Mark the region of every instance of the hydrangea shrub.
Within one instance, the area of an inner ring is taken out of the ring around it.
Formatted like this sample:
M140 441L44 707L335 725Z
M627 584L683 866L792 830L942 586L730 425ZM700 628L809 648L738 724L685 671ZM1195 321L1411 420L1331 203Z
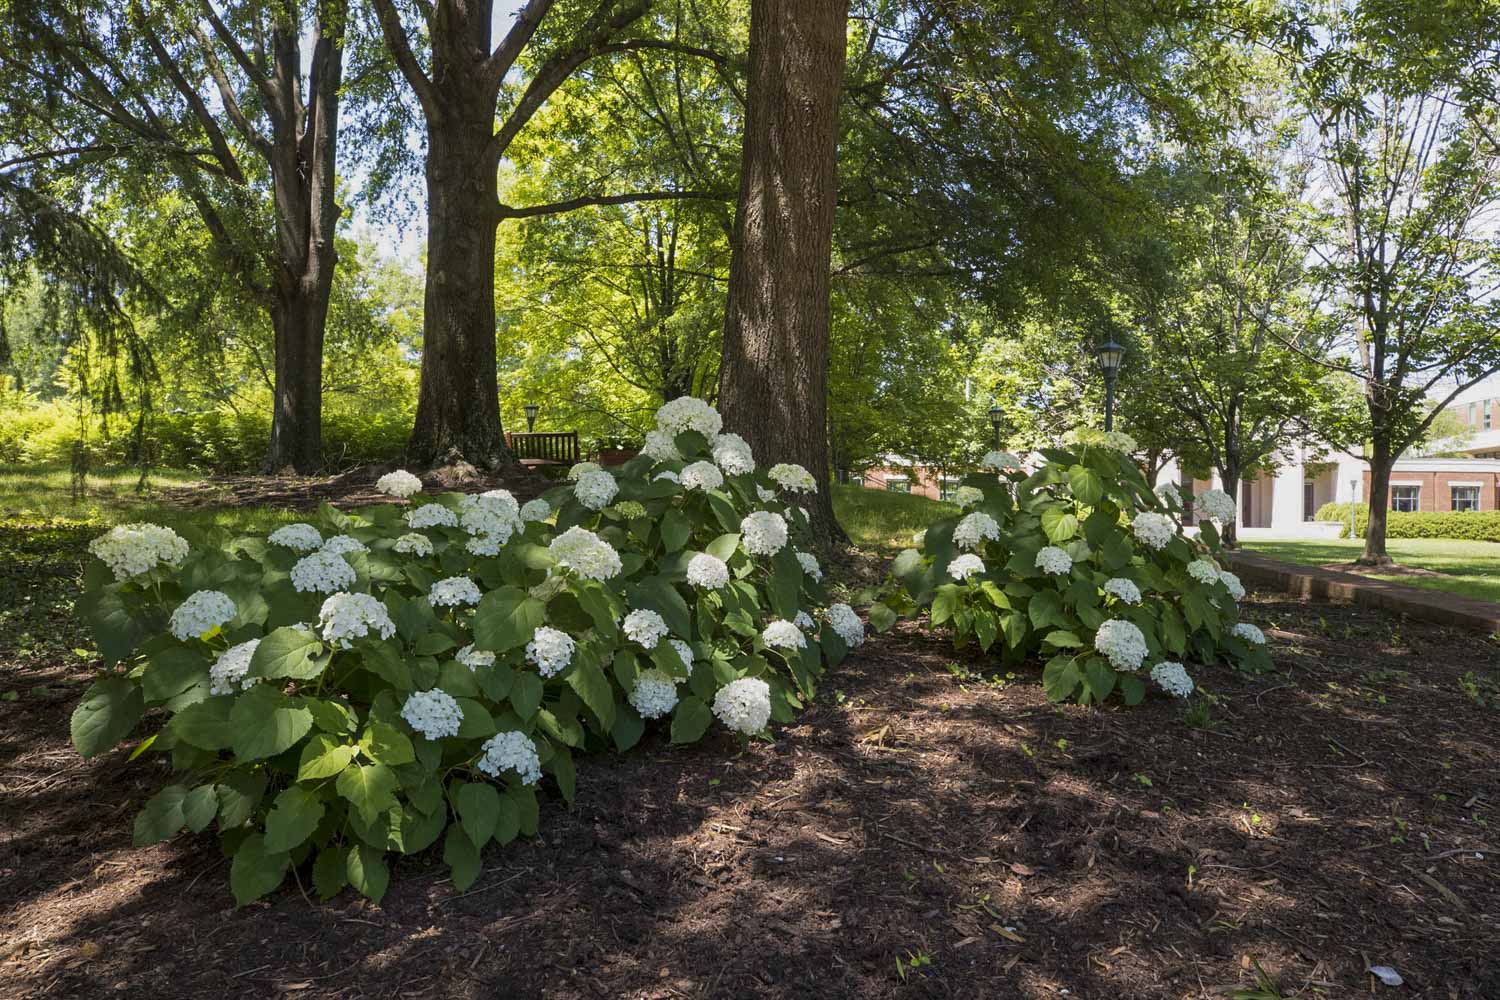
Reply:
M864 639L864 626L848 605L830 604L815 557L794 547L809 525L796 500L812 478L786 466L758 472L749 449L703 401L682 398L664 406L649 451L615 472L588 465L524 508L506 493L427 496L414 476L392 473L379 485L402 502L340 511L325 505L312 523L282 527L269 536L187 541L159 525L123 525L95 543L81 606L110 668L89 690L71 719L76 749L91 757L141 733L131 757L149 753L168 763L177 779L148 800L134 822L137 845L214 829L231 858L230 885L241 903L271 892L296 868L327 899L347 885L378 901L389 882L388 856L439 849L461 890L478 877L481 848L537 831L537 785L547 773L566 799L575 794L574 754L636 745L651 720L661 719L676 744L697 741L717 722L742 735L762 734L770 720L790 721L812 696L820 673Z
M1184 697L1194 688L1185 663L1211 664L1224 659L1251 670L1270 664L1259 629L1238 622L1237 600L1245 595L1239 579L1219 566L1220 536L1214 524L1205 520L1196 539L1181 529L1182 503L1174 486L1153 491L1127 453L1133 446L1126 435L1079 435L1063 448L1042 450L1042 465L1029 474L1014 455L996 452L984 457L983 472L965 477L965 512L935 522L919 537L920 547L900 553L893 570L911 606L930 607L932 625L950 630L958 644L975 643L1011 662L1042 659L1044 687L1050 699L1098 703L1116 694L1128 704L1140 703L1152 680L1161 691ZM1223 520L1234 517L1233 499L1217 490L1200 500L1199 509Z

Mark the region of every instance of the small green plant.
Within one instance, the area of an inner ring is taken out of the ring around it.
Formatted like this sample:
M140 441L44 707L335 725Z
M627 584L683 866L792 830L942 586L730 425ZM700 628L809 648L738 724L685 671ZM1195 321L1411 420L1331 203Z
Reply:
M1192 701L1184 712L1183 721L1189 728L1205 731L1215 730L1220 723L1213 715L1213 704L1215 700L1212 696L1204 695Z
M1474 671L1467 671L1457 682L1460 689L1467 699L1481 708L1492 709L1500 706L1500 683L1490 677L1482 675Z
M1256 957L1251 957L1250 961L1255 973L1255 986L1248 988L1241 988L1230 991L1228 995L1232 1000L1294 1000L1293 996L1282 993L1279 984L1266 973Z
M1153 781L1146 773L1138 772L1133 775L1135 782L1143 787L1149 788L1153 786Z
M898 975L902 982L906 981L909 972L914 972L930 965L932 960L924 950L919 948L914 952L908 951L905 963L899 954L895 960Z

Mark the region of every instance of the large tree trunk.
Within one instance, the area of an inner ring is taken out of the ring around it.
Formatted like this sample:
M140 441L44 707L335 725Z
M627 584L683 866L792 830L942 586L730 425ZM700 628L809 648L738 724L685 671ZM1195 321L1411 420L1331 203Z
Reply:
M327 305L326 293L318 303L311 296L298 294L285 301L277 301L272 308L275 347L274 366L273 415L265 468L269 474L289 468L303 475L316 473L321 467L321 363Z
M1389 507L1390 479L1395 458L1388 442L1383 435L1377 434L1372 444L1372 453L1370 461L1371 481L1368 499L1369 512L1363 552L1357 561L1360 565L1373 566L1388 565L1393 561L1388 554L1386 546L1387 512Z
M1243 504L1243 485L1241 481L1241 468L1238 460L1231 458L1218 470L1224 485L1224 492L1228 493L1236 502L1235 517L1221 526L1221 539L1224 546L1232 549L1237 547L1239 522L1244 515Z
M744 435L762 464L786 461L803 465L816 477L820 491L810 507L816 544L823 548L845 537L832 514L827 419L830 306L830 255L837 186L838 111L846 44L848 0L754 0L751 11L747 106L719 389L719 406L728 429Z

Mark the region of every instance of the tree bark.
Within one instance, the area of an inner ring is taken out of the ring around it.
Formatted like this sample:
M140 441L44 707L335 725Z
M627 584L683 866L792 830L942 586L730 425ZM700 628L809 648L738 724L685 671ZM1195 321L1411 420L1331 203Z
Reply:
M1221 527L1221 541L1226 548L1237 548L1239 522L1244 515L1243 508L1243 485L1241 481L1241 469L1238 460L1229 458L1219 470L1224 489L1236 502L1235 517Z
M754 0L751 10L747 106L719 388L719 405L727 428L746 437L762 465L783 461L801 464L814 474L820 489L810 509L815 544L823 548L845 539L831 507L827 418L830 306L830 257L836 195L839 98L845 60L848 0Z
M1372 443L1372 452L1370 462L1371 482L1368 500L1369 511L1364 548L1360 557L1356 560L1358 564L1368 566L1390 565L1393 561L1387 552L1386 537L1390 479L1395 458L1385 436L1377 433Z

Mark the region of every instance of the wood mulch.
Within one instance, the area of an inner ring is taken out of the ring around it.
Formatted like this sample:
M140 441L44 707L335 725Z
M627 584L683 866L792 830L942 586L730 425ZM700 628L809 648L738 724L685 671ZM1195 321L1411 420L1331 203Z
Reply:
M216 507L241 508L256 506L296 510L316 510L324 501L346 507L396 501L375 489L375 481L395 465L366 465L328 476L299 476L294 474L217 476L189 486L163 488L160 499L165 505L182 508ZM500 474L479 470L465 463L418 472L427 492L477 492L499 488L510 490L521 503L537 496L551 484L539 474L528 469L517 473Z
M958 655L911 624L871 641L828 677L819 703L797 723L743 750L724 735L678 750L657 734L634 752L584 762L574 805L546 799L540 838L487 852L480 881L460 894L431 857L402 860L380 907L346 895L317 906L292 889L237 911L212 837L187 837L140 851L129 846L133 811L167 776L120 753L82 762L68 747L68 715L89 674L87 660L0 649L0 723L0 996L284 997L801 998L973 997L1206 998L1253 986L1256 962L1287 996L1340 998L1380 995L1467 1000L1500 997L1494 935L1500 918L1500 644L1479 636L1355 608L1255 594L1245 609L1271 636L1278 672L1247 680L1222 669L1197 671L1216 699L1211 730L1186 726L1182 706L1157 697L1135 710L1049 705L1032 670L995 678L993 661ZM1395 967L1407 985L1389 990L1364 972L1370 964Z

